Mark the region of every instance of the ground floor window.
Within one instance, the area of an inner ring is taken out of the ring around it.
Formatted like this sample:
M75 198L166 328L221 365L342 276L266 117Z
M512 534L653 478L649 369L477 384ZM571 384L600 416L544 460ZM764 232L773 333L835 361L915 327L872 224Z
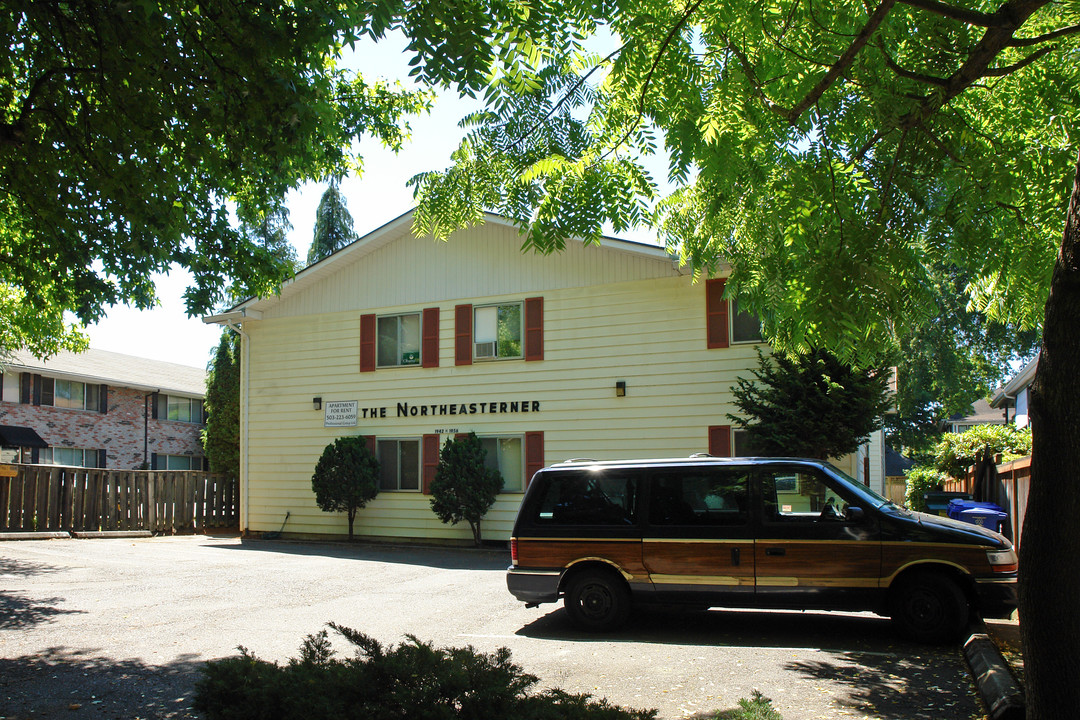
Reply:
M103 467L101 455L103 454L99 450L93 449L51 447L40 449L39 454L39 463L65 466L94 468Z
M388 439L378 438L377 443L377 455L380 465L380 490L393 491L419 491L421 474L420 461L420 439Z
M732 433L732 437L735 457L750 457L758 455L754 452L749 431L742 429L735 429Z
M519 493L524 491L524 456L521 436L499 437L483 437L479 438L486 453L485 464L488 468L498 471L503 479L502 493Z
M194 470L198 471L204 469L204 460L202 456L180 455L154 454L152 461L152 470L168 470L177 471Z

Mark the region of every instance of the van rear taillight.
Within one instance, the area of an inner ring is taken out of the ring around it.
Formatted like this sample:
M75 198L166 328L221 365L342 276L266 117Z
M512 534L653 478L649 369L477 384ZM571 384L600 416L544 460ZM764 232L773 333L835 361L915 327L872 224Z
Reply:
M993 571L997 573L1015 573L1018 569L1018 560L1014 549L1010 548L1002 551L987 550L987 557Z
M516 566L518 563L518 546L516 538L511 538L510 543L511 554L512 564Z

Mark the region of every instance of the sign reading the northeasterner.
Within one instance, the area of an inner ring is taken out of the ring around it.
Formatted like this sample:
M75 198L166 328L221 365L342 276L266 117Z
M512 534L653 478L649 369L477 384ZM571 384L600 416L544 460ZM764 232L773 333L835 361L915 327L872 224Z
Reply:
M358 401L327 401L324 406L324 427L355 427L358 423Z

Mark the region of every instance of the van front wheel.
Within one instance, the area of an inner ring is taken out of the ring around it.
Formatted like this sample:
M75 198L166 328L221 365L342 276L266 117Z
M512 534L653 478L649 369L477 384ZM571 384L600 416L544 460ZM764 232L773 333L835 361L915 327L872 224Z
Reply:
M891 616L901 633L909 638L920 642L943 643L956 640L965 629L969 618L969 605L961 589L949 578L939 573L925 572L913 576L905 580L893 591L890 604Z
M570 581L564 597L564 605L571 621L579 629L593 631L606 631L615 629L625 623L630 611L630 599L628 589L623 581L609 572L599 571L586 571L573 577Z

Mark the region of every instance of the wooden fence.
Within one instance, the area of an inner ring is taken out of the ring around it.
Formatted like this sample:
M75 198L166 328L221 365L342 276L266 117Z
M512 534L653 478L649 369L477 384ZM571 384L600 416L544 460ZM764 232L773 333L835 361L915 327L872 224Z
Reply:
M145 471L96 469L42 465L8 465L16 469L14 476L0 476L0 532L35 531L78 531L147 530L159 534L204 532L208 529L238 527L238 482L223 475L192 471Z
M1027 457L998 465L997 470L1004 495L1000 504L1009 514L1009 533L1005 533L1013 540L1015 546L1019 547L1030 487L1031 465L1031 457ZM966 478L945 484L943 489L947 491L973 493L975 488L975 467L968 469Z

